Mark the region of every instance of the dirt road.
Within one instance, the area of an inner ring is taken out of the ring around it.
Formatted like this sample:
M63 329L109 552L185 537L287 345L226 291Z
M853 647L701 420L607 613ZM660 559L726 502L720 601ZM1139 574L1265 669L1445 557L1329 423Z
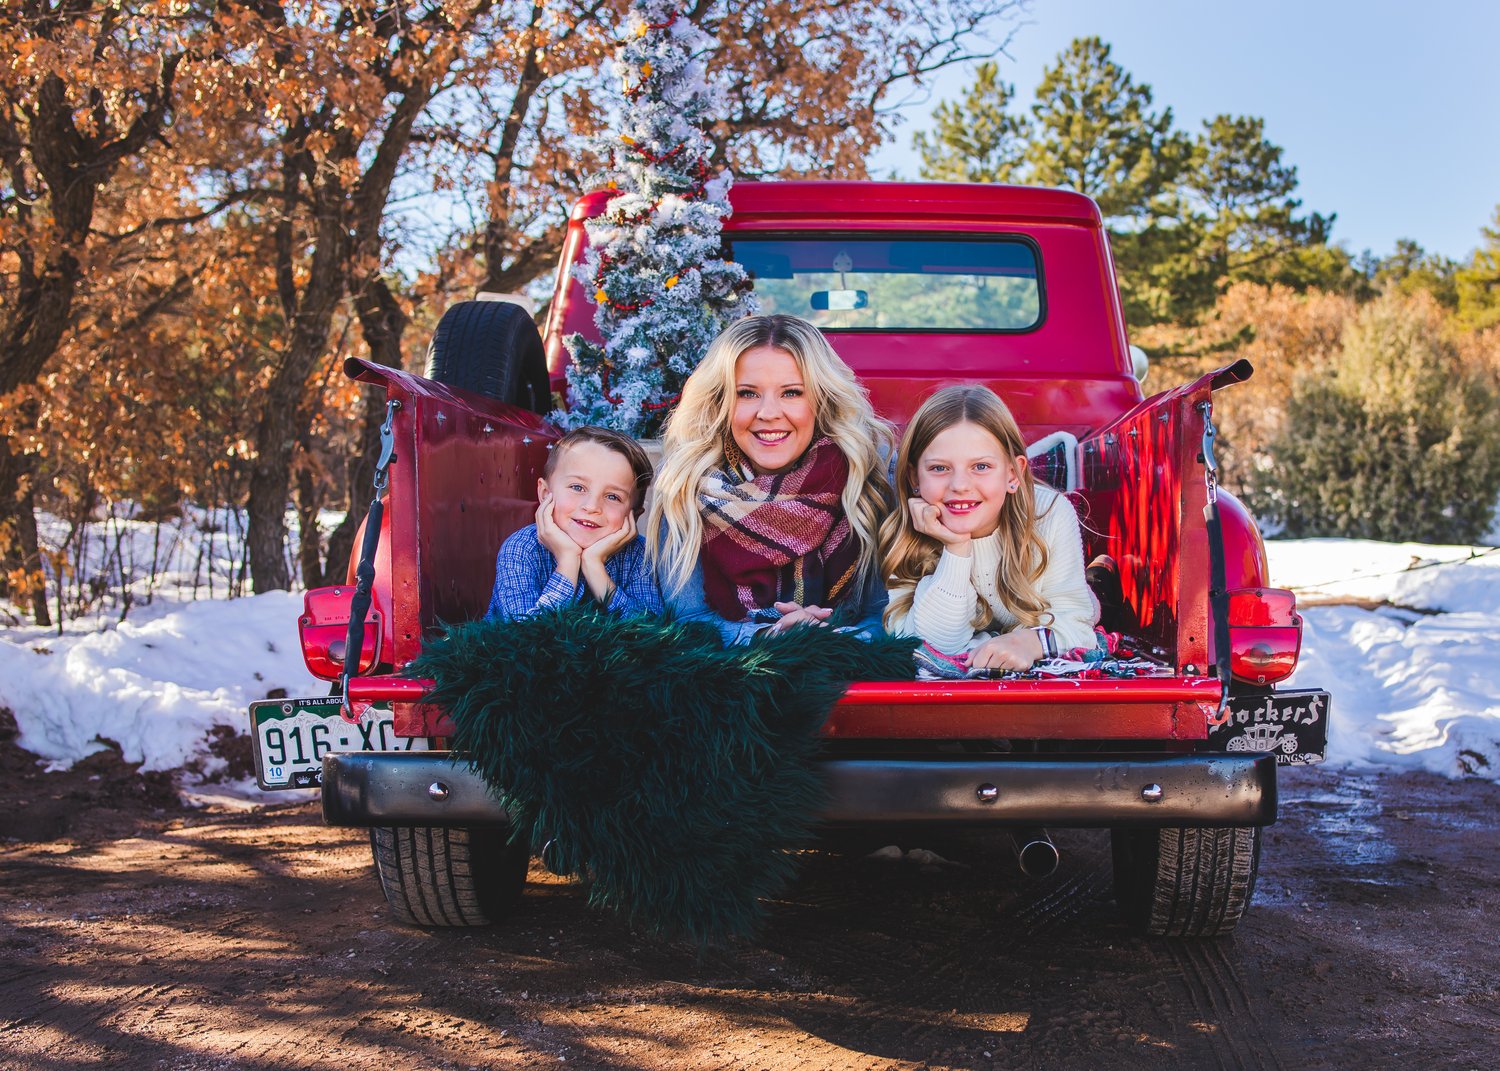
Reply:
M589 912L578 889L534 868L522 913L502 929L423 933L388 921L360 835L324 827L310 804L222 814L178 811L161 791L108 768L50 778L10 763L0 828L0 1064L9 1071L63 1071L107 1065L124 1069L652 1068L659 1069L1090 1068L1492 1068L1500 1048L1498 786L1417 776L1339 776L1302 770L1284 778L1282 821L1270 831L1253 911L1232 940L1154 943L1128 936L1113 917L1103 835L1061 832L1062 867L1042 882L1022 879L1003 840L980 838L920 844L959 864L926 869L819 850L758 939L707 955L635 937L612 918Z

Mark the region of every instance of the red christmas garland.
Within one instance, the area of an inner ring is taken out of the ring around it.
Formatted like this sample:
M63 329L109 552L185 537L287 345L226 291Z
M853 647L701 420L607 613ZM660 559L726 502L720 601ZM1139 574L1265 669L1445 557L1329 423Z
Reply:
M609 370L613 367L609 362L603 361L599 369L601 395L612 405L619 406L622 402L622 398L612 393L609 384ZM676 404L681 398L680 392L658 403L642 402L642 408L649 412L659 412Z

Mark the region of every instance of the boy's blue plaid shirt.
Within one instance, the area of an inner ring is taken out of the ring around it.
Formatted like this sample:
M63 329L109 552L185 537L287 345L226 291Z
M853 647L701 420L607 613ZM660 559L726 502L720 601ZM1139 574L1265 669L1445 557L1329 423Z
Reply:
M577 583L571 583L556 573L556 559L539 540L534 523L514 533L502 546L497 557L495 584L486 617L492 619L514 619L542 610L555 609L592 596L581 574ZM616 587L606 609L613 614L647 613L661 614L663 604L653 573L646 558L644 537L638 535L632 543L606 561L604 570Z

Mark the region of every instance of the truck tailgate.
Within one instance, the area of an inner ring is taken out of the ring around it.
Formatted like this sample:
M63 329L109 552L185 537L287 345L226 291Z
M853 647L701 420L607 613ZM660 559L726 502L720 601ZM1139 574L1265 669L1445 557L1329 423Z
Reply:
M983 739L988 738L1206 740L1210 718L1218 708L1221 689L1216 679L1167 677L1135 679L909 682L865 682L852 684L825 724L824 736L843 739Z

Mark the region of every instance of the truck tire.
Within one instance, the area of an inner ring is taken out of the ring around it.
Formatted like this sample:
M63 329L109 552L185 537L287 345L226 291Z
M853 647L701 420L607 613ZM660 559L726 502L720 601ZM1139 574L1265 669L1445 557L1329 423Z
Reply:
M422 927L466 927L490 925L503 919L514 909L525 881L530 855L525 841L513 845L507 828L481 829L426 827L374 827L370 832L372 853L379 881L393 916L401 922Z
M1138 931L1151 936L1178 937L1208 937L1231 933L1250 904L1259 864L1261 833L1260 827L1207 828L1173 827L1157 829L1112 829L1114 892L1125 921Z
M438 383L486 396L542 415L551 410L550 388L542 339L531 316L520 306L504 301L464 301L449 307L439 322L428 351L426 377Z

